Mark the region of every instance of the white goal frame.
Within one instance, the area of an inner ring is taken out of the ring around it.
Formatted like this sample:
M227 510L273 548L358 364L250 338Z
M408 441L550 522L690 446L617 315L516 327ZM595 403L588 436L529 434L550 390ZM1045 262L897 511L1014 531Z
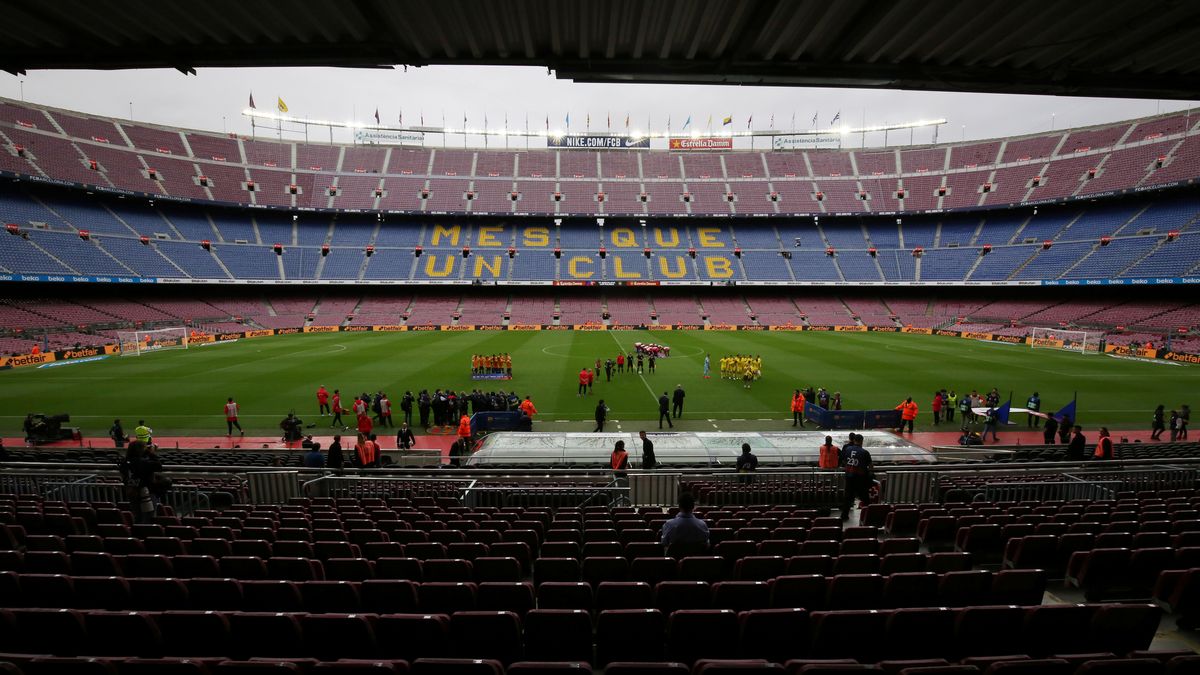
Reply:
M1092 331L1069 330L1038 327L1031 327L1029 337L1030 346L1034 349L1053 349L1077 352L1083 354L1099 354L1103 352L1103 333Z
M165 350L182 349L187 349L189 342L189 330L184 326L150 330L126 331L118 332L119 356L139 356L145 353Z

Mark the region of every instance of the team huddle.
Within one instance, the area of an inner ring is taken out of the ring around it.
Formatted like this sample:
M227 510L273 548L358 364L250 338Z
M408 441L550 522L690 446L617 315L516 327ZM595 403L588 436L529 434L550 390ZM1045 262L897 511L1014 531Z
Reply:
M473 376L484 375L494 376L488 379L499 379L495 376L512 378L512 363L511 354L505 353L487 355L473 354L471 358L471 372Z
M760 356L741 355L723 356L719 361L722 379L741 380L744 388L750 388L752 382L760 378L762 373L762 360Z

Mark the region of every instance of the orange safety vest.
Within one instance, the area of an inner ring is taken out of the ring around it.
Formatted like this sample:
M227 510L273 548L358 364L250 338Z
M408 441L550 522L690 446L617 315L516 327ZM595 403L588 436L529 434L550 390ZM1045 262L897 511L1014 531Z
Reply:
M896 407L901 411L903 420L915 420L918 412L918 405L914 402L911 403L902 403Z
M792 412L803 412L805 407L806 398L801 394L793 396L791 406Z
M370 466L374 464L378 456L378 447L376 443L366 439L362 444L356 444L356 450L361 466Z
M837 469L839 462L839 448L835 445L830 444L820 446L819 451L819 468L826 469Z
M533 404L531 400L527 399L521 403L519 407L520 407L521 411L531 418L537 413L537 411Z
M1094 458L1099 459L1113 459L1113 451L1112 442L1110 437L1102 437L1097 444L1094 453Z
M628 452L621 450L623 451L614 451L611 456L611 465L613 470L623 470L627 468Z
M457 433L459 437L470 437L471 435L470 419L464 414L460 419Z

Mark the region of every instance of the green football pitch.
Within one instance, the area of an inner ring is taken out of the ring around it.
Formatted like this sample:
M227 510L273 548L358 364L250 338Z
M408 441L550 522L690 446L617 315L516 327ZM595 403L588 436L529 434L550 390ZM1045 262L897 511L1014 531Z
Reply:
M17 436L25 412L69 413L87 437L103 437L113 417L122 418L128 431L142 417L161 435L224 435L222 406L229 395L240 403L246 434L275 434L279 420L290 410L320 427L314 391L321 385L344 392L348 406L354 392L385 390L396 406L404 390L451 388L461 391L503 389L532 397L539 411L535 430L588 431L597 401L603 397L610 410L610 429L632 430L657 423L657 397L681 384L686 392L684 416L677 428L695 430L789 430L791 391L809 385L841 392L847 410L893 407L910 394L921 406L918 429L933 430L929 406L936 388L986 392L994 386L1020 408L1033 390L1041 393L1044 411L1055 411L1077 394L1080 419L1088 427L1147 428L1154 406L1187 404L1200 383L1200 367L1112 358L945 337L887 333L664 331L581 331L507 332L337 333L276 336L46 368L22 368L0 373L1 436ZM591 396L577 397L578 371L633 347L636 340L670 345L672 357L658 361L656 373L614 375L610 383L598 377ZM718 357L735 353L758 354L763 358L763 376L750 390L718 376ZM470 377L470 354L511 352L515 368L513 381L473 381ZM713 378L702 379L703 355L711 354Z

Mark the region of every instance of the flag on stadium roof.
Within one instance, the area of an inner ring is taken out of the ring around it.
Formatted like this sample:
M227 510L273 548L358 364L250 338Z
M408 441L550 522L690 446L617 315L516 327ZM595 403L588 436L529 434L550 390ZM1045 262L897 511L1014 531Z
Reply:
M753 116L752 114L748 117L747 122L747 129L750 129L752 121Z
M814 115L812 119L811 125L814 129L815 128L818 122L818 116L819 112L818 111L814 111Z
M689 115L685 121L683 128L685 130L689 127L692 121L692 117Z
M380 116L378 108L376 108L374 115L375 120L377 125L380 124Z
M625 119L625 125L626 131L628 131L630 127L630 117L629 113L627 113Z
M837 122L840 118L840 110L839 110L832 119L830 123L830 125L832 125Z
M277 97L277 108L280 113L288 113L288 107L281 97Z
M725 116L722 120L722 126L727 126L731 124L733 120L732 116Z
M256 109L256 107L254 99L252 92L251 92L249 96L249 108L254 109Z

